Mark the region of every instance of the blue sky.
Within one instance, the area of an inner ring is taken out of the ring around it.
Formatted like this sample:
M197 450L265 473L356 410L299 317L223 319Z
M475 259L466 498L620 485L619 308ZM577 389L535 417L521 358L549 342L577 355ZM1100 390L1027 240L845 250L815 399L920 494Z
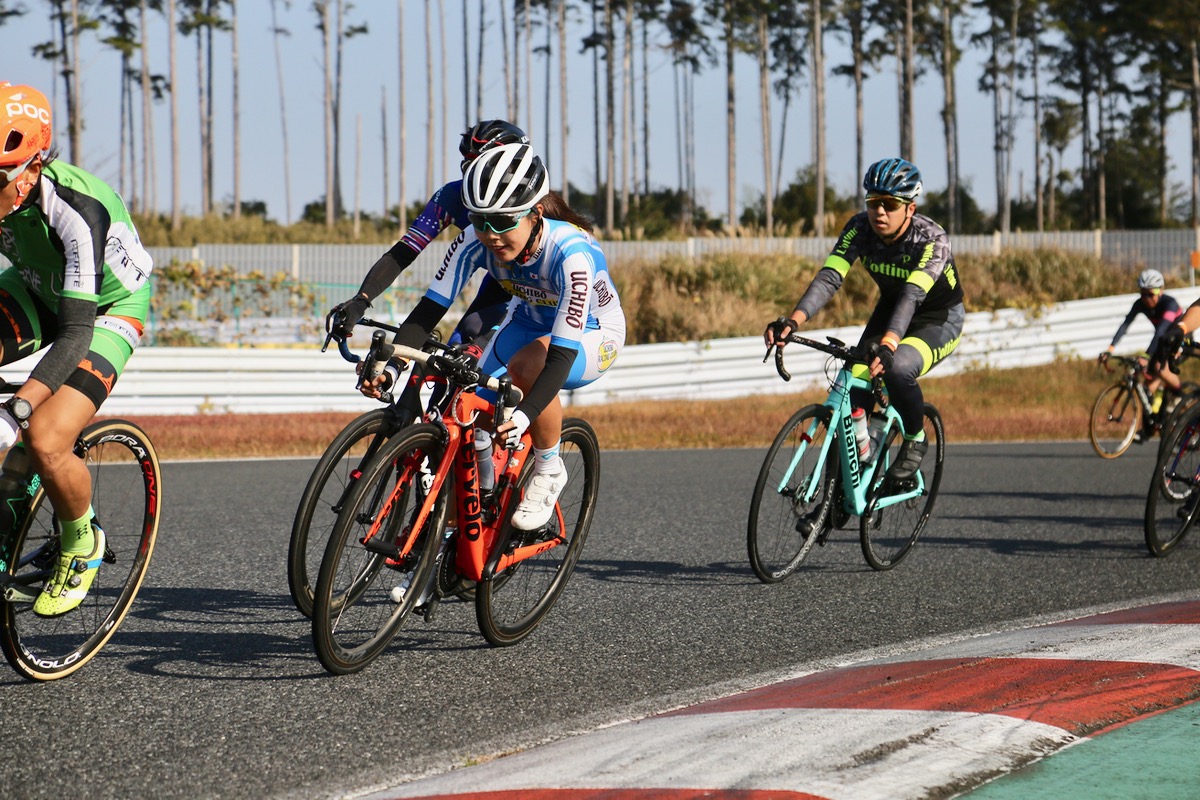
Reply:
M362 210L378 215L383 206L381 99L386 92L388 111L388 203L395 204L399 190L397 3L362 0L350 11L349 22L369 22L370 32L347 42L344 57L344 110L342 116L342 193L348 208L355 204L355 127L361 115L363 148L359 194ZM279 96L267 0L240 3L239 23L242 138L241 199L266 201L270 217L284 222L285 206ZM297 0L286 10L280 2L281 24L292 32L283 42L292 192L292 216L324 194L321 40L308 2ZM81 165L115 184L118 171L117 56L91 36L82 46L85 120ZM429 159L426 131L425 7L437 14L438 2L410 2L404 8L407 201L423 200ZM958 72L961 172L982 208L994 210L991 103L977 88L980 52L969 50ZM725 216L726 151L723 71L720 67L705 71L697 81L697 178L701 202L716 216ZM664 53L651 56L651 186L677 186L674 74ZM749 57L740 57L736 69L738 100L737 202L742 205L762 189L762 163L756 67ZM446 59L450 85L444 130L440 113L435 121L434 181L438 184L457 176L457 142L464 123L459 24L451 12L461 13L462 0L443 0L448 15ZM573 184L590 190L594 182L591 56L570 52L568 70L572 85L567 173ZM33 12L4 26L6 45L0 56L0 79L33 84L50 94L51 66L29 54L33 44L49 39L51 26L41 3L26 0ZM846 78L829 77L827 84L827 177L841 194L856 188L852 86ZM194 39L176 40L182 151L181 193L185 214L199 210L199 181ZM937 75L927 75L917 84L916 160L930 189L941 190L946 182L940 118L941 86ZM867 84L866 161L897 154L898 146L896 77L890 64ZM229 36L216 39L215 195L219 201L233 198ZM785 181L812 158L811 90L806 85L791 105L783 170ZM552 87L552 139L546 146L543 57L534 55L534 117L520 116L539 148L548 151L553 174L558 153L558 86ZM158 208L169 209L169 116L165 102L155 110ZM1032 191L1032 131L1027 112L1018 131L1012 185ZM498 46L493 45L484 84L484 117L506 116ZM1186 182L1189 148L1186 116L1179 114L1170 120L1169 151L1175 182ZM152 15L151 63L153 71L167 73L166 29L161 16ZM826 40L828 68L849 61L847 48L832 34ZM568 23L572 48L590 27L590 18ZM472 49L477 48L477 2L468 3ZM490 36L499 37L496 2L489 5ZM1068 168L1078 164L1078 145L1068 150ZM431 77L437 98L443 96L438 74ZM782 105L773 97L777 127ZM636 106L640 116L641 90L637 88Z

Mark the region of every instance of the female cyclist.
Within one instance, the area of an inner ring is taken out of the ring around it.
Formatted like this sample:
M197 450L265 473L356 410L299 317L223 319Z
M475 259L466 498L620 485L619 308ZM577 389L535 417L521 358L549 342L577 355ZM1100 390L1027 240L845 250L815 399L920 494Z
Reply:
M904 442L889 476L895 480L907 480L915 474L928 447L924 439L924 400L918 379L957 348L965 317L962 289L946 232L930 218L917 213L916 199L923 188L918 167L904 159L890 157L870 165L863 180L866 210L849 219L833 250L789 316L770 323L763 336L768 345L785 345L785 337L815 315L840 287L853 262L859 258L880 290L880 298L864 329L858 345L874 354L869 369L872 376L882 375L891 401L903 420ZM869 409L873 401L868 392L856 389L851 398L855 406Z
M591 226L549 190L549 177L541 161L527 144L506 144L487 150L466 168L461 194L472 227L456 239L428 291L400 328L397 342L418 348L475 271L484 270L515 298L482 357L482 369L493 376L506 372L525 396L509 420L501 424L495 433L506 447L515 447L527 429L533 438L534 472L524 498L513 515L511 524L522 530L536 530L548 522L567 479L559 451L563 413L558 391L587 385L609 370L619 354L625 339L625 317L600 248L587 229ZM371 397L396 378L395 364L391 373L363 389ZM491 458L480 458L480 486L488 488L493 477L487 473ZM475 444L478 451L490 452L492 434L480 430Z
M423 251L425 247L451 225L464 229L468 228L467 212L462 202L461 179L448 183L435 192L420 215L413 222L398 242L373 265L364 278L357 294L334 307L326 317L326 329L341 337L350 337L355 325L375 298L382 294ZM482 332L490 330L503 319L505 306L512 297L491 279L485 278L478 293L457 328L455 336L470 342ZM529 139L522 129L504 120L494 119L479 122L463 133L460 140L461 168L463 172L481 153L494 146L515 143L528 143Z
M89 470L73 451L75 440L109 394L140 339L149 308L151 259L143 247L121 198L108 185L79 168L56 160L52 145L51 107L44 95L32 87L2 83L0 93L0 251L13 265L0 273L0 364L8 364L49 346L21 389L0 407L0 452L13 448L19 435L44 485L59 522L61 554L56 569L32 607L36 615L59 616L79 606L92 584L104 554L105 534L93 521Z

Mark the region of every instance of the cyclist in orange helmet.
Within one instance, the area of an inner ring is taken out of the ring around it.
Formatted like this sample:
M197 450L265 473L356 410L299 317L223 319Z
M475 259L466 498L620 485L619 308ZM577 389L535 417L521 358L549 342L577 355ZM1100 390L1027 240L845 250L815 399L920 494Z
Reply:
M77 608L92 586L104 554L105 537L91 510L91 478L87 466L74 452L74 442L109 394L140 339L149 308L151 259L143 247L122 200L109 185L78 167L58 161L52 145L52 111L44 94L33 87L0 82L0 252L13 265L0 272L0 364L7 364L46 349L21 389L0 406L0 453L8 451L4 471L10 475L26 473L31 461L53 506L60 530L60 556L56 567L33 606L35 615L58 616ZM11 528L14 519L7 503L0 502L0 529Z

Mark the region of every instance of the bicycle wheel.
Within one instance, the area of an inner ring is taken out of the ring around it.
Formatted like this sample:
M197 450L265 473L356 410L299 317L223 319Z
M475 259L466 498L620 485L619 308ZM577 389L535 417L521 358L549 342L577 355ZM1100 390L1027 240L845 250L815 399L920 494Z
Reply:
M12 537L14 556L6 568L15 585L28 589L31 596L24 601L0 602L0 644L9 663L26 678L48 681L70 675L89 661L110 639L126 615L144 579L156 541L161 509L161 468L155 451L146 433L129 421L114 419L90 424L81 434L75 453L83 459L90 473L95 523L103 529L107 541L103 562L81 606L59 617L45 618L33 614L31 601L44 583L58 557L58 531L54 513L42 486L34 489L25 523Z
M1200 415L1194 415L1182 424L1165 451L1159 457L1148 489L1144 521L1144 531L1147 548L1154 556L1164 556L1177 546L1187 534L1196 518L1197 507L1200 503Z
M827 461L834 465L834 469L826 469L820 462L822 449L829 435L830 410L822 405L809 405L796 412L782 427L768 450L757 479L750 507L747 531L747 546L750 563L755 574L764 584L782 581L799 566L817 540L823 537L830 523L831 501L836 495L837 471L831 448ZM814 479L820 482L810 500L804 501ZM806 534L797 529L802 522L813 533Z
M921 492L899 503L887 504L890 497L911 492L919 485L914 479L897 484L886 476L886 470L897 458L902 440L900 432L893 428L879 456L885 460L879 466L875 485L869 497L866 511L860 518L860 542L865 559L873 569L881 571L892 569L906 557L916 542L933 510L944 466L944 430L940 415L934 406L926 402L924 430L928 448L919 468Z
M1134 395L1124 382L1117 382L1104 389L1094 402L1089 425L1089 437L1095 452L1103 458L1116 458L1128 449L1141 425L1142 419L1142 409Z
M1185 390L1169 407L1169 411L1161 427L1158 453L1159 457L1165 452L1184 421L1193 414L1200 405L1200 390Z
M289 546L287 564L289 589L295 605L302 614L311 618L313 602L313 586L321 561L339 512L363 468L380 446L402 424L390 408L380 408L368 412L351 421L332 441L320 458L311 474L300 499L294 519Z
M424 424L407 427L393 436L367 465L340 513L323 555L313 600L312 626L315 649L322 664L335 675L360 671L384 650L400 628L429 581L444 530L448 505L445 492L440 494L420 531L411 528L429 492L438 489L430 483L445 452L441 432L436 426ZM398 551L411 541L411 549L401 557Z
M581 554L593 517L600 479L599 447L593 429L581 419L568 419L563 422L560 452L568 474L568 481L556 505L555 512L547 526L534 531L517 530L506 522L489 557L489 567L493 568L500 555L524 546L557 540L557 545L504 569L499 569L476 585L476 619L484 637L495 646L513 645L525 638L538 626L565 587ZM505 516L515 510L522 488L532 475L532 464L527 462Z

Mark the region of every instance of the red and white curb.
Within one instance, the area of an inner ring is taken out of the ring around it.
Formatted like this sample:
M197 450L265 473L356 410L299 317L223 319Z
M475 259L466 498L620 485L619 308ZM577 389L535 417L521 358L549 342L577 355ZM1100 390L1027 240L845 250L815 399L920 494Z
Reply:
M814 798L866 800L951 794L969 789L1093 735L1200 698L1200 599L1191 599L956 641L908 654L818 672L669 713L614 726L474 766L372 793L371 798L454 798L461 800L680 800L691 798L734 800Z

